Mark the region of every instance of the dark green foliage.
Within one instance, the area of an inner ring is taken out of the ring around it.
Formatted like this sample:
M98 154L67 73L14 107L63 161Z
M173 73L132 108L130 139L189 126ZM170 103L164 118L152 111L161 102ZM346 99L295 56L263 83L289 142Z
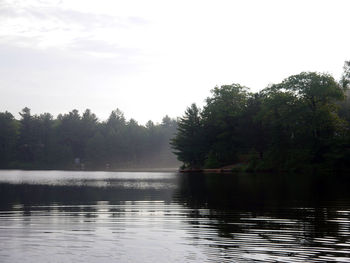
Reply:
M340 102L344 100L349 77L349 64L347 62L342 80L338 84L331 75L311 72L304 72L300 74L291 76L279 84L272 85L258 93L252 94L244 87L237 84L223 86L212 90L212 96L208 98L202 112L197 112L196 119L197 125L185 125L190 121L191 111L187 110L184 118L180 119L178 133L172 143L178 158L190 167L195 163L197 168L216 168L235 163L248 163L249 170L298 170L320 168L324 169L343 170L349 166L350 140L349 123L350 109L348 101ZM195 148L194 146L198 140L193 134L199 134L202 141L201 147ZM202 156L200 162L192 156ZM338 115L339 105L341 109Z
M187 167L196 168L202 166L205 159L205 154L203 150L205 143L203 135L202 122L200 116L200 111L194 103L186 111L184 116L178 120L178 131L175 137L171 142L172 145L179 160L183 162Z
M245 146L240 133L241 124L243 115L247 107L248 99L250 95L245 87L241 86L237 84L223 86L220 88L217 87L212 90L212 97L208 98L202 114L203 127L205 131L204 136L207 143L206 155L208 158L207 166L213 166L211 163L215 162L221 165L230 164L237 159L237 155Z
M95 114L88 109L81 115L77 110L73 110L67 114L60 114L55 120L51 114L32 115L29 108L24 108L20 114L21 118L18 122L9 112L0 113L0 168L45 169L64 169L81 168L83 162L85 169L109 169L139 167L147 168L176 167L178 164L175 157L171 152L169 144L170 138L174 136L177 126L177 122L166 115L161 124L148 123L146 127L138 124L134 119L126 121L122 112L118 109L112 112L106 122L99 122ZM75 163L75 159L79 159L79 163Z
M8 112L3 112L5 113L0 113L0 165L4 167L8 167L16 155L16 143L18 135L19 130L19 126L17 121L14 118L12 114Z
M299 164L318 164L327 162L326 154L330 152L335 139L338 134L342 133L341 122L337 114L336 101L342 100L345 97L343 91L337 82L330 76L326 74L308 73L301 73L301 74L289 77L280 84L272 86L265 91L266 97L261 116L269 127L271 135L270 160L274 160L281 168L295 167Z

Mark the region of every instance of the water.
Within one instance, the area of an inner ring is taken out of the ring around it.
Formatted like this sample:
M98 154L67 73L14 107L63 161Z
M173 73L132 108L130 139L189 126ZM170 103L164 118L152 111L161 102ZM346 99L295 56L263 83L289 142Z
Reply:
M265 174L223 175L189 175L173 173L86 172L51 171L0 171L0 262L270 262L350 262L350 200L349 183L347 179L333 176L269 175Z

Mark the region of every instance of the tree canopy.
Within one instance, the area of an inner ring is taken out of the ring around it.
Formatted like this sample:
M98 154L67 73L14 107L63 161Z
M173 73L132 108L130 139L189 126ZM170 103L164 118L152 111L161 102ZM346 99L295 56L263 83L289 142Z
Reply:
M197 111L191 106L185 113L184 117L180 119L178 133L171 143L180 161L183 161L186 167L216 168L237 163L246 163L250 170L296 170L308 167L320 167L334 169L345 166L345 161L350 157L346 154L349 149L349 121L346 114L340 114L338 105L343 105L343 113L349 112L350 106L341 104L345 97L347 81L349 74L346 66L342 80L338 83L331 75L314 72L304 72L289 77L278 84L271 85L257 93L253 93L247 88L238 84L226 85L214 88L210 97L208 97L202 111ZM196 142L201 140L201 147L196 147ZM195 118L195 125L190 121Z

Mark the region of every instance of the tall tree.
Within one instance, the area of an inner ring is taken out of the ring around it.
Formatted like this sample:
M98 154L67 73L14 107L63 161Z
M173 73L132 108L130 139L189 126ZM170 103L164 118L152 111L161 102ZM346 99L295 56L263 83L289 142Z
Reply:
M343 72L340 83L345 91L350 89L350 61L345 61L343 69Z
M203 136L202 123L200 115L200 111L196 104L192 104L185 112L184 116L178 120L178 128L176 136L171 140L171 144L178 159L184 163L186 167L194 168L198 168L204 165L205 158L205 154L206 154L203 150L204 140Z
M26 162L33 162L34 160L34 149L36 142L35 143L34 133L33 116L32 116L29 108L25 106L25 108L21 110L23 111L19 113L21 117L20 124L20 130L18 142L18 157L19 161Z
M244 148L244 141L239 137L240 121L242 115L246 109L248 100L250 94L247 88L238 84L233 84L214 88L211 92L212 96L208 98L202 114L203 118L203 124L205 131L206 144L208 161L214 163L214 166L231 164L237 160L237 153ZM206 166L213 166L211 163Z
M19 128L18 123L14 118L12 114L6 111L0 113L0 168L7 168L11 165L9 164L14 161L16 156L16 145L18 137Z

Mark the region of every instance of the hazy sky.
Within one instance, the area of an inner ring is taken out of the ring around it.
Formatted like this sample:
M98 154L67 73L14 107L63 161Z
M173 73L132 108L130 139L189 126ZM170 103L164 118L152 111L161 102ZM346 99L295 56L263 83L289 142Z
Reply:
M8 110L16 115L25 105L31 108L33 113L49 112L55 115L67 112L75 108L82 111L88 107L104 121L113 109L120 108L128 118L133 117L142 124L151 119L157 122L166 114L172 117L180 116L193 101L201 105L215 85L239 83L257 91L272 83L279 82L289 75L307 71L329 72L339 80L344 61L350 59L350 1L331 0L273 1L260 0L224 1L196 1L192 0L160 1L72 0L52 1L30 0L16 1L0 0L0 111Z

